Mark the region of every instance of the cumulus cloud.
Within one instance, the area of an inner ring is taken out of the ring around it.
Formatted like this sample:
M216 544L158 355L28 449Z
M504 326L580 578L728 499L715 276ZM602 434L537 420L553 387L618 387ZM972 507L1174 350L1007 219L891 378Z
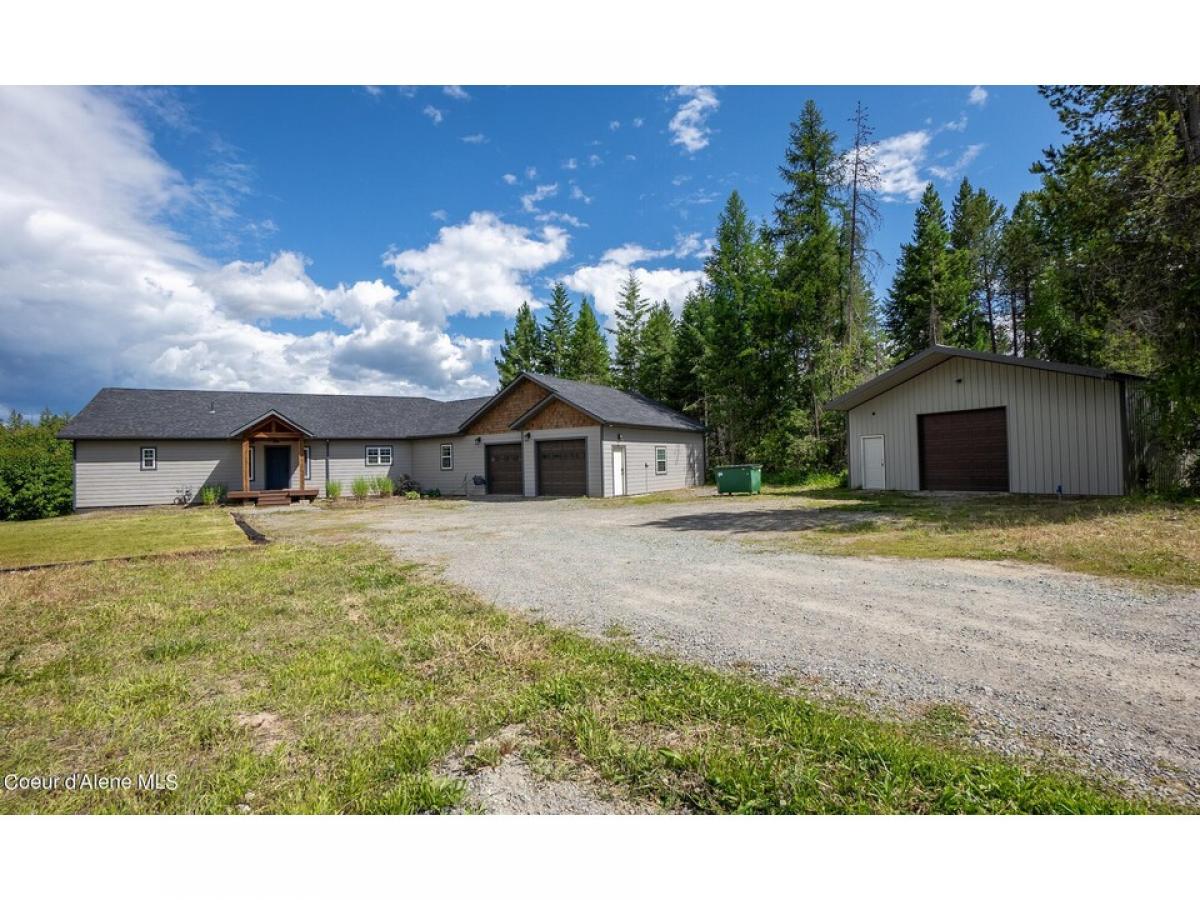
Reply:
M461 101L465 101L471 99L469 94L460 86L456 85L448 85L443 87L443 93L450 98Z
M562 168L568 170L574 170L578 168L578 162L576 158L573 157L568 159L562 164Z
M686 153L692 154L708 146L711 130L707 124L708 117L718 109L720 103L711 87L683 86L676 89L675 96L684 100L668 124L668 129L671 134L671 143L682 147Z
M594 198L584 192L578 184L572 183L570 195L571 199L582 202L586 205L591 204Z
M479 145L487 142L487 137L481 133L475 133L473 134L465 135L460 139L465 143Z
M635 117L632 121L633 127L638 128L642 127L644 123L644 119L640 117Z
M283 248L266 259L237 259L221 266L188 244L170 224L203 202L192 183L160 158L134 104L121 91L54 89L0 89L0 269L0 314L21 327L0 330L0 402L15 408L76 405L101 385L426 394L445 398L487 392L490 379L491 343L450 333L444 321L449 314L513 313L522 300L532 298L524 280L567 255L567 235L551 225L534 234L480 212L461 225L442 227L436 240L423 249L389 252L385 263L396 273L398 287L377 278L330 286L316 282L302 253Z
M444 112L431 104L427 104L422 111L423 114L431 119L435 125L440 125L444 119Z
M925 130L917 130L886 138L878 142L876 156L880 177L879 192L884 199L892 201L901 199L911 201L918 200L928 181L920 175L920 170L925 160L932 134Z
M507 173L502 176L504 182L509 185L514 185L519 181L518 177L514 174L510 173Z
M613 120L609 122L609 129L613 131L618 130L621 126L621 122L617 120Z
M699 258L707 253L708 243L701 240L699 233L677 235L675 243L671 248L651 248L632 242L605 251L598 264L579 267L564 279L569 288L594 296L597 310L605 316L611 316L616 309L621 285L632 272L641 284L644 295L654 302L665 300L677 315L687 294L703 280L703 271L678 267L648 268L643 264L672 257L679 259L688 257Z
M977 85L970 90L967 102L972 105L976 105L981 107L985 105L989 95L987 90L981 86Z
M537 232L504 222L492 213L476 212L464 223L441 228L435 241L424 248L388 253L383 260L393 271L398 282L409 290L400 305L406 315L427 322L442 322L448 315L465 314L472 317L496 313L512 316L523 302L538 305L526 284L526 277L563 259L567 255L568 234L560 228L548 224Z

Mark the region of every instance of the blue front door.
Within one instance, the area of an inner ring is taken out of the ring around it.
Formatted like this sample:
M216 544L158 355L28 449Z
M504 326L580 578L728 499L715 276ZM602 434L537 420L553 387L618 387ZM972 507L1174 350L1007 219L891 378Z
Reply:
M290 456L291 448L287 446L268 446L264 448L266 477L265 486L267 490L282 490L289 488L290 476Z

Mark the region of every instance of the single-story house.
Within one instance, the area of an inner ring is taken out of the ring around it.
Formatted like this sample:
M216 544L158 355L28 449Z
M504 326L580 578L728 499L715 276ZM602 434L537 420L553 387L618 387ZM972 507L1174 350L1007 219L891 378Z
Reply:
M103 388L58 435L74 442L75 508L168 504L197 496L204 486L223 486L229 499L268 504L324 497L327 483L340 482L346 493L359 476L411 477L424 489L450 495L609 496L644 493L702 484L705 472L703 426L698 421L632 392L525 372L491 397L443 402L420 397L404 397Z
M1121 495L1132 483L1129 420L1131 382L1141 382L1139 377L1101 369L934 345L827 404L826 408L848 413L849 486L868 489L990 491L1037 494Z

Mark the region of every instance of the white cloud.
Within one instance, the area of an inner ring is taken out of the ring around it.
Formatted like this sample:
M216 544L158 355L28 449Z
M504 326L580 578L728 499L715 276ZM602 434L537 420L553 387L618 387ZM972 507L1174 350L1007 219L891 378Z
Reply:
M421 321L440 322L447 316L460 313L475 316L497 313L513 316L523 301L537 304L525 283L526 277L563 259L567 254L568 236L562 229L547 225L538 233L504 222L492 213L476 212L465 223L441 228L435 241L422 249L388 253L383 261L393 269L397 281L409 291L400 304L404 314Z
M583 191L578 184L572 183L570 195L571 199L583 202L586 206L592 203L594 198Z
M461 101L465 101L471 99L470 95L460 86L456 85L448 85L443 87L443 94L456 100Z
M968 145L954 162L948 166L929 165L928 169L931 174L940 179L949 181L957 179L979 155L985 147L985 144L980 143Z
M528 166L525 171L526 178L531 181L537 178L538 172L537 168L533 166Z
M446 210L442 209L437 209L431 212L431 217L436 220L444 222L447 221L448 217Z
M121 91L54 89L0 89L0 315L22 327L0 329L0 402L15 408L75 405L102 385L421 394L443 397L485 394L492 382L490 342L448 333L444 319L455 312L512 314L522 300L533 299L525 280L566 257L568 237L551 225L534 232L504 223L490 213L476 213L461 225L442 227L436 240L422 249L393 251L385 258L400 283L396 287L378 278L327 287L311 278L303 254L282 248L267 259L239 259L221 266L187 244L169 224L208 203L195 186L156 154L151 135ZM303 329L286 324L307 319Z
M427 104L422 111L423 114L431 119L435 125L440 125L444 118L444 112L431 104Z
M534 191L530 193L522 195L521 200L522 207L525 212L538 212L538 204L543 200L556 195L558 191L558 183L551 183L536 186Z
M967 102L972 105L976 105L981 107L985 105L989 95L987 90L981 86L977 85L970 90Z
M568 159L562 164L562 168L568 170L574 170L578 168L578 161L573 157Z
M689 154L697 152L708 145L711 130L707 125L708 117L718 109L719 102L712 87L682 86L675 91L675 96L686 99L669 122L668 128L672 136L670 143L680 145Z
M616 309L621 285L632 271L641 285L643 295L655 303L665 299L677 315L688 293L703 280L703 273L697 270L691 271L678 268L652 269L636 266L624 265L612 259L606 259L596 265L580 267L563 279L570 289L595 297L596 310L606 316L611 316Z
M371 96L376 98L380 97L383 93L382 87L375 85L365 85L364 90Z
M573 227L582 228L590 227L586 223L571 214L554 211L546 211L535 216L535 219L540 222L560 222Z
M904 199L911 202L919 199L928 181L920 175L920 169L924 162L932 134L925 130L917 130L886 138L877 143L876 158L880 175L880 194L886 200Z
M964 132L968 123L968 116L964 113L960 113L958 119L943 124L942 129L954 132Z
M632 154L626 154L624 158L626 162L627 161L633 162L637 160L636 155Z
M595 167L602 164L603 162L602 158L597 154L589 154L588 161L589 167Z
M618 130L621 126L621 122L617 120L613 120L609 122L609 129L613 131Z
M639 117L635 117L632 121L633 127L638 128L642 127L644 123L643 118Z
M673 177L671 182L673 186L681 186L691 180L691 175L680 174Z
M481 133L473 133L475 134L465 135L461 139L464 143L478 145L482 144L487 142L487 137Z
M509 185L515 185L519 179L515 174L507 173L502 176L505 183Z

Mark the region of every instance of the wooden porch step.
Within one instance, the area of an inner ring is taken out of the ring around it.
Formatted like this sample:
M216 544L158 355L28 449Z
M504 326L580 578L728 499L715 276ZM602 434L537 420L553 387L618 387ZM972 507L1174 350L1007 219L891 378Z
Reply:
M290 497L287 491L279 491L275 492L263 492L258 495L256 502L257 506L270 506L289 505L291 501Z

